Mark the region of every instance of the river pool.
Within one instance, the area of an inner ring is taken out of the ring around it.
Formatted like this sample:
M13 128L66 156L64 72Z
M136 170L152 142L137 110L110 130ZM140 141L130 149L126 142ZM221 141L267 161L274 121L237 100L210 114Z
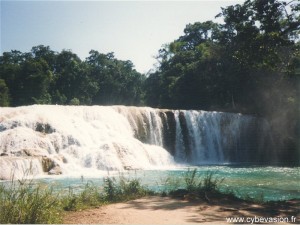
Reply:
M103 186L103 179L108 176L113 177L117 179L121 176L128 178L138 178L142 184L155 191L167 191L176 185L179 187L183 187L183 181L187 171L190 170L197 169L198 174L203 177L210 172L214 173L214 178L224 179L220 186L221 191L232 191L239 197L246 198L263 199L264 201L279 200L300 199L300 167L270 167L236 166L199 166L197 167L183 167L174 169L160 170L145 170L127 171L123 173L110 173L94 176L90 174L87 176L83 175L77 176L69 176L45 177L38 180L47 184L51 184L58 188L67 189L71 188L75 191L79 191L85 186L87 182L91 182L96 185Z

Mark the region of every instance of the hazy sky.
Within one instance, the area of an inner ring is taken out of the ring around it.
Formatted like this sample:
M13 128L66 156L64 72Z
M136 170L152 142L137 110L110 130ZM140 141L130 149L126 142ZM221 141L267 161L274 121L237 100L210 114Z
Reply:
M151 69L156 61L154 57L162 45L173 41L183 34L183 30L188 23L193 23L198 21L203 22L207 20L214 20L215 15L220 12L220 7L241 3L243 1L227 1L229 0L209 1L40 1L1 1L1 54L6 51L17 50L24 52L30 51L33 46L40 45L49 45L52 50L57 51L64 49L70 49L79 56L83 60L88 56L91 49L96 50L102 53L114 52L117 59L125 60L131 60L139 72L146 72Z

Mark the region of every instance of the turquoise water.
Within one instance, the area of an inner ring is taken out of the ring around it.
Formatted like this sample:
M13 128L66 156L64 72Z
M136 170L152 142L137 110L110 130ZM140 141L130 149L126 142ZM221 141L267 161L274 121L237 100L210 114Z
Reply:
M183 182L183 178L187 171L196 168L198 172L199 176L204 176L208 172L213 172L216 178L224 179L220 186L222 191L234 191L235 194L240 197L247 197L259 199L263 198L264 201L277 200L300 199L300 167L250 167L216 166L202 166L198 167L193 167L170 170L150 170L130 171L120 174L118 173L95 177L51 177L42 179L42 182L53 184L56 187L64 189L72 188L73 190L78 191L84 187L88 181L97 185L101 188L103 185L103 179L108 176L113 176L117 179L121 176L140 179L141 183L153 190L158 191L166 191L173 186L182 187Z

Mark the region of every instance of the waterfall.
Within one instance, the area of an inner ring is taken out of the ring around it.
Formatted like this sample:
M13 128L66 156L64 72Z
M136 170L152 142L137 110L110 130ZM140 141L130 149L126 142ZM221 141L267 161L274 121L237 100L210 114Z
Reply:
M145 107L109 106L68 106L35 105L13 108L0 108L0 158L1 166L0 179L7 179L11 171L15 170L15 176L21 176L21 171L31 169L31 175L44 174L72 174L76 175L89 174L94 174L100 171L118 171L134 169L160 169L174 167L179 164L197 165L206 164L241 163L256 163L267 162L271 159L276 158L276 153L272 152L271 141L266 121L257 118L238 114L189 110L168 110Z

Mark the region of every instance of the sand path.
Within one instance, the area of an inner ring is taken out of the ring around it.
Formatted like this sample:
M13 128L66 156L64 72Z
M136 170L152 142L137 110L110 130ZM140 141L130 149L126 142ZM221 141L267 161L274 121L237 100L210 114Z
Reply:
M215 200L208 203L204 201L190 201L174 199L166 197L161 197L156 196L152 197L148 197L121 203L112 204L93 209L86 210L79 212L70 212L65 216L64 223L81 224L194 224L201 223L228 224L225 217L252 217L256 216L261 217L286 217L290 219L294 216L299 218L295 221L300 223L299 201L290 201L286 203L271 206L261 205L237 201L232 201L227 199L219 200Z

